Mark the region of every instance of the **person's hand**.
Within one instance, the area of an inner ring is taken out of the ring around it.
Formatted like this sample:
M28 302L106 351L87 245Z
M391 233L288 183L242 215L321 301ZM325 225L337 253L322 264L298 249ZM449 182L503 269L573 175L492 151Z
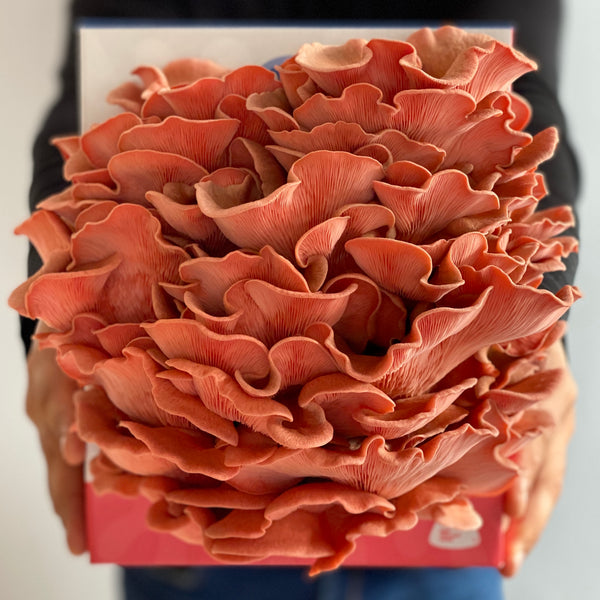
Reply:
M51 349L41 350L34 339L28 358L28 367L29 381L27 393L27 414L37 428L47 465L48 485L55 511L62 520L66 533L67 543L72 554L82 554L86 549L83 492L83 466L85 447L83 443L71 429L74 418L73 394L77 388L76 383L65 375L56 364L55 351ZM44 325L39 325L38 332L47 331Z
M534 546L542 533L548 521L561 492L566 467L567 449L575 424L575 401L577 394L577 388L562 344L559 340L550 348L547 365L548 369L563 368L563 375L557 387L543 405L553 416L556 426L529 443L520 453L520 465L522 470L518 480L507 493L505 510L511 521L507 531L507 560L502 572L507 577L513 576L519 569L524 559Z

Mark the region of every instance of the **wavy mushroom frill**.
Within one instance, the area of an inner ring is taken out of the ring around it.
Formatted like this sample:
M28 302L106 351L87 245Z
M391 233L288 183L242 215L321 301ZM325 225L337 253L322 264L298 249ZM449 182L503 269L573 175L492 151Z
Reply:
M181 77L177 84L170 82L165 74L155 67L142 67L133 72L142 79L143 86L132 84L121 86L110 93L108 98L109 102L119 105L126 110L144 118L155 117L162 119L172 115L198 120L226 117L245 121L247 116L252 121L252 115L248 115L243 100L252 93L272 92L282 87L272 72L260 66L246 66L230 71L220 68L208 68L202 73L189 73Z
M467 173L473 187L489 190L514 162L511 172L512 178L520 166L525 172L524 157L537 158L536 166L551 155L556 141L551 139L551 129L532 136L520 130L524 123L516 119L514 101L507 93L493 93L478 103L468 94L459 90L408 90L398 93L391 104L383 103L381 90L369 84L360 83L347 87L339 98L317 93L293 111L293 117L280 124L268 109L260 107L260 96L248 98L248 106L268 124L275 144L270 149L286 168L300 156L318 149L341 150L374 157L387 167L392 161L410 161L421 165L433 172L454 167ZM531 146L519 160L519 155Z
M436 30L422 29L410 36L406 42L376 39L369 41L356 39L339 46L326 46L317 43L304 45L298 54L280 67L280 75L288 96L303 100L315 90L321 90L331 96L340 96L342 91L350 85L360 82L370 83L382 90L385 101L391 100L395 94L405 89L437 88L442 89L463 89L479 101L492 91L507 90L512 82L521 75L535 68L535 63L514 49L483 34L473 34L457 28L448 26Z
M336 211L347 205L367 203L373 199L373 181L383 178L383 168L379 162L369 157L360 157L344 152L317 151L298 160L291 168L286 183L265 197L256 192L249 175L239 170L220 170L203 179L197 186L197 200L202 212L213 220L229 240L239 247L258 251L267 244L287 258L293 258L295 246L300 237L313 227L336 215Z
M140 66L132 72L140 79L141 83L127 82L116 88L109 93L108 102L119 105L126 111L139 114L143 101L157 91L188 84L204 77L221 77L230 71L208 59L186 58L172 61L162 68L150 65Z
M56 139L55 143L65 158L65 176L72 184L64 191L45 200L40 206L53 211L73 224L80 212L100 201L111 201L119 203L133 203L148 207L155 206L161 213L161 207L156 207L156 197L161 194L172 197L174 186L192 186L211 171L227 166L249 169L266 189L275 188L283 182L284 176L271 155L257 142L243 135L240 120L224 118L198 121L174 116L169 117L162 122L142 121L134 115L126 113L116 116L79 137ZM195 207L195 213L190 213L198 222L203 220L191 193L185 198L177 198L179 204L188 205L188 213ZM198 229L186 229L185 222L174 226L193 240L198 235Z
M96 313L110 322L137 323L156 317L153 305L153 288L161 282L179 283L179 265L191 258L184 250L166 241L161 234L159 221L142 207L125 204L114 207L103 220L86 224L70 238L67 249L51 251L48 256L54 260L63 259L58 268L48 261L40 273L32 277L24 288L19 288L12 296L12 303L30 318L41 319L50 326L61 331L68 330L77 314ZM31 226L45 227L39 216L33 216Z
M218 561L245 563L276 555L314 559L313 573L338 567L354 549L359 536L382 536L413 527L421 519L433 519L452 527L477 528L481 521L466 496L500 495L519 473L513 456L552 422L542 402L560 383L561 374L546 367L546 351L565 331L558 321L581 294L569 285L555 294L539 288L545 274L565 268L562 260L577 249L577 240L564 235L574 218L567 207L544 208L546 186L538 166L552 155L559 138L553 127L532 136L524 131L531 111L509 88L514 79L535 66L518 52L485 36L446 27L416 32L408 41L352 40L340 46L306 45L274 73L253 65L230 71L208 61L178 60L161 69L146 66L134 71L141 83L126 83L109 95L124 111L78 136L57 138L69 187L47 199L17 231L28 236L41 255L44 267L12 293L10 304L24 315L45 321L54 331L37 336L41 347L55 349L58 365L82 388L75 394L76 424L80 438L100 448L92 467L95 489L150 499L149 526L201 545Z
M405 42L352 40L341 46L307 45L279 68L286 95L293 107L291 114L269 93L249 96L247 104L268 126L276 145L271 149L287 168L300 156L316 149L340 150L372 156L386 165L399 160L414 161L434 172L442 168L465 170L475 188L491 189L503 169L508 168L529 145L538 148L548 140L549 131L538 134L533 138L522 131L530 117L529 107L509 90L516 77L535 68L535 64L516 51L485 36L467 33L450 26L436 31L423 30ZM538 164L550 156L554 145L550 142L538 158Z

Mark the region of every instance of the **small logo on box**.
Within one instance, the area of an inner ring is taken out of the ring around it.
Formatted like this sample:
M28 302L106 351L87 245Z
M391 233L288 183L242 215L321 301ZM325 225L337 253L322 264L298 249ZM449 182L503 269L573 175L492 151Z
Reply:
M464 531L447 527L435 522L431 529L428 542L431 546L442 549L453 550L461 550L474 548L480 545L481 541L481 536L479 531Z

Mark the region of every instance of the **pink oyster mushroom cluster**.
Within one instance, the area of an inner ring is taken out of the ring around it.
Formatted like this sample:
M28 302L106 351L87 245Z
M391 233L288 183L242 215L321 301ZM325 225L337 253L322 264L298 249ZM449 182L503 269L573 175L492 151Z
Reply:
M182 59L161 69L145 66L134 71L141 83L129 82L110 93L109 100L125 110L83 134L57 140L70 186L45 200L18 231L29 236L43 258L43 268L14 292L10 303L23 314L44 321L54 331L40 336L41 345L55 348L60 367L81 385L75 396L77 433L100 450L91 467L97 489L150 498L149 526L202 546L217 560L244 563L275 555L313 558L313 573L340 566L362 536L384 536L428 519L468 530L481 524L468 496L496 495L510 486L518 469L514 454L551 421L540 406L562 375L545 367L545 350L564 333L560 318L580 294L568 285L556 294L538 288L545 273L563 269L562 259L577 248L575 239L561 235L573 222L569 208L537 208L547 191L537 166L551 156L558 139L554 128L532 136L524 131L531 111L511 90L511 82L536 65L517 51L486 36L446 27L420 30L407 40L351 40L340 46L305 45L273 73L256 65L229 71L209 61Z

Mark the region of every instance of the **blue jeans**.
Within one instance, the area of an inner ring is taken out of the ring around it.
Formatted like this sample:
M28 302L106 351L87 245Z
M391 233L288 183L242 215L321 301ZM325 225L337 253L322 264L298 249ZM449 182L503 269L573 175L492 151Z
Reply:
M306 569L290 567L227 567L202 568L124 568L125 600L439 600L502 600L502 578L496 569L482 568L440 569L436 568L410 569L341 569L312 578L308 577Z

